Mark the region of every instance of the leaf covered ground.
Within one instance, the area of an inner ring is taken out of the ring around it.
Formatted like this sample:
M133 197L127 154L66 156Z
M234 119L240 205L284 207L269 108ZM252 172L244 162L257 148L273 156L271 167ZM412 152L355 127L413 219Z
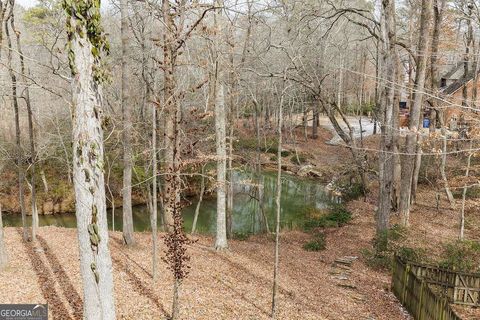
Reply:
M341 287L330 273L332 263L338 256L358 254L359 243L367 245L369 234L358 232L362 224L339 228L326 236L330 242L324 252L306 252L301 246L308 241L309 235L299 232L289 232L282 235L279 300L279 319L408 319L389 290L389 276L369 269L360 260L354 262L349 282L354 288ZM268 319L271 303L273 247L272 240L264 236L257 236L245 241L230 241L231 250L224 252L217 252L212 249L213 238L200 237L196 243L191 245L188 251L192 258L190 276L184 281L181 291L181 319ZM82 319L82 294L76 233L75 229L52 227L42 227L39 231L39 238L36 244L22 242L19 228L5 228L5 239L10 261L8 267L0 273L0 302L5 303L49 303L51 319ZM157 283L153 285L151 277L151 239L148 233L136 233L137 245L129 250L121 244L121 233L111 233L110 245L113 262L117 319L166 319L170 313L172 292L172 278L163 262L159 261L159 275ZM164 250L163 243L159 248L160 253Z

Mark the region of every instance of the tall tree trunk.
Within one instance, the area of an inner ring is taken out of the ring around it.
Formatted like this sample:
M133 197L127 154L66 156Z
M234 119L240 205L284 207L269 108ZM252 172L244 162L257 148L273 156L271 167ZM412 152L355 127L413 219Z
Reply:
M225 114L224 87L223 83L219 83L216 91L215 114L216 140L217 170L217 218L216 233L215 248L219 250L228 248L226 226L226 137Z
M443 18L443 14L446 0L433 0L433 28L431 48L430 55L430 76L431 84L430 82L431 91L434 97L438 96L440 84L439 82L438 61L438 54L440 38L441 29L441 25ZM433 110L433 116L431 116L430 131L434 132L437 126L437 123L440 122L440 126L443 122L440 115L440 111L438 108L438 101L434 98L429 100Z
M396 39L395 4L393 0L381 1L381 31L382 45L379 57L380 79L384 79L379 87L379 102L376 104L381 107L379 111L381 130L379 165L379 182L380 186L379 191L378 208L376 214L376 229L377 237L382 236L388 229L391 210L391 198L394 167L394 156L393 158L395 127L394 129L395 99L395 86L383 85L384 83L396 83L398 68L397 62Z
M81 275L83 284L83 306L84 319L95 320L116 320L115 312L112 269L112 265L108 243L108 230L106 212L106 201L104 179L104 163L101 82L103 78L100 68L100 52L106 48L106 40L101 29L100 2L85 2L80 0L70 6L64 2L64 8L67 15L68 44L70 65L73 75L72 85L73 99L73 171L76 206L76 213ZM95 25L90 25L87 37L87 18L90 23L94 21ZM95 40L92 44L91 37L95 33Z
M439 81L438 62L437 64L441 27L446 0L434 0L434 21L432 42L431 55L431 65L430 69L431 87L432 91L437 95L439 90L440 85ZM446 164L447 141L446 132L442 109L438 108L438 99L431 99L431 103L436 114L434 128L438 122L441 128L442 144L442 150L440 170L447 198L453 208L455 201L450 190L445 170Z
M235 69L235 46L233 30L234 32L234 25L232 24L229 29L230 45L230 65L229 80L230 84L229 103L228 125L229 129L228 138L228 155L227 170L228 174L227 197L227 238L231 239L233 235L233 210L234 188L233 156L233 143L235 123L235 99L237 88L237 81Z
M176 208L176 204L180 202L179 151L179 142L178 133L180 121L180 106L175 93L176 88L175 69L175 58L174 54L176 42L173 32L176 28L173 19L170 2L167 0L163 0L162 8L163 14L163 22L165 27L164 38L164 91L165 123L165 164L166 168L164 188L164 223L166 231L172 231L174 221L173 216Z
M121 38L122 46L121 69L122 74L121 79L121 97L123 121L123 162L124 166L123 171L123 187L122 191L123 199L123 239L125 244L129 246L134 245L134 233L132 211L132 165L133 167L131 139L132 131L132 108L127 96L128 84L127 55L128 47L128 0L121 0L120 3L121 25Z
M28 119L29 136L30 148L31 170L31 204L32 226L32 240L35 241L36 239L36 232L39 226L38 213L36 199L36 188L35 184L36 166L35 136L33 122L33 114L29 92L29 86L27 85L24 90L23 96L26 103ZM25 65L22 47L21 45L20 32L16 30L14 17L13 13L10 20L11 27L13 31L16 36L16 41L20 62L21 72L21 76L25 85L27 82L27 76L26 78L27 70Z
M4 240L3 227L2 212L2 208L0 203L0 270L2 270L6 265L8 261Z
M158 172L157 165L157 116L156 105L152 103L152 202L151 215L150 219L152 232L152 277L155 284L157 277L157 216L158 201L157 196L158 195L157 188L157 176Z
M21 133L19 115L19 111L17 81L16 75L13 69L12 54L13 48L8 23L10 19L13 19L14 2L10 0L10 6L9 13L5 21L4 28L8 46L7 61L11 83L11 100L14 111L15 123L15 131L16 143L15 160L17 168L18 184L18 191L22 220L23 236L23 240L27 241L29 237L27 222L25 203L24 188L25 177L24 160L23 150L21 144Z
M411 196L415 161L415 157L417 145L417 138L420 127L420 121L424 94L427 63L428 56L426 53L429 47L430 39L431 12L432 8L432 0L422 0L421 18L420 25L420 35L418 40L417 53L417 63L413 96L413 101L410 108L409 127L409 131L406 137L406 153L403 158L402 164L401 185L399 212L401 217L402 225L409 226L409 220Z
M219 29L223 26L221 19L223 9L215 11L214 21L215 29L215 75L215 121L216 143L217 171L217 179L216 183L217 195L217 209L215 250L222 250L228 248L227 235L226 212L226 166L227 162L226 155L226 112L224 86L224 65L221 50L222 33ZM216 0L215 4L221 8L223 7L223 0Z
M271 314L272 318L275 318L277 313L277 295L278 287L279 265L280 234L281 205L282 183L281 184L282 162L282 144L283 110L283 106L285 89L284 87L281 97L279 106L278 129L278 139L277 162L277 178L276 187L277 189L275 201L276 205L275 237L274 265L273 283L272 298L272 307Z
M399 149L400 151L400 138L398 133L399 125L399 112L400 94L400 90L396 90L394 94L393 123L393 138L393 155L392 153L393 161L393 173L392 188L391 197L392 207L393 211L398 211L400 198L401 174L401 159ZM397 83L402 83L403 77L401 73L397 71L396 79Z

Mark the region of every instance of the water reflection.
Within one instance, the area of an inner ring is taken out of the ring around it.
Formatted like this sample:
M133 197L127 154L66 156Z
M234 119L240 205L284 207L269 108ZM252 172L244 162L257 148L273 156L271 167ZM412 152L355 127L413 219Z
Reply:
M270 230L273 230L276 208L275 202L277 173L267 172L262 174L261 182L263 193L258 191L254 174L249 172L234 172L234 193L232 229L234 233L257 233L265 230L265 217ZM332 200L338 203L339 199L333 196L326 190L324 185L309 179L301 179L288 175L283 175L281 202L282 209L281 216L281 226L285 229L292 229L303 226L306 216L306 208L313 207L320 209L325 209ZM216 198L207 198L202 202L197 223L197 232L205 234L214 234L216 225ZM58 226L72 228L76 227L75 214L57 214L55 215L40 215L39 220L40 226ZM133 210L134 230L139 231L150 231L149 211L146 205L135 206ZM183 210L185 225L185 229L190 232L198 199L191 199L191 203ZM9 226L21 226L21 218L19 214L4 216L4 225ZM115 230L122 230L122 209L118 207L115 211ZM109 229L112 230L112 213L109 209L108 214ZM263 212L258 199L263 196Z

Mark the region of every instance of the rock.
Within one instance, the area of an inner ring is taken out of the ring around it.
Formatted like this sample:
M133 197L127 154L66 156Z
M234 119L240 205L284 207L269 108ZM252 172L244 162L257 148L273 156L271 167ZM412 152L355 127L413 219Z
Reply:
M353 284L344 283L340 283L336 285L342 287L349 289L356 289L357 287Z
M358 259L358 257L354 256L346 256L344 257L343 257L335 259L334 264L334 265L339 266L341 265L346 266L351 266L354 261Z
M350 271L351 269L349 265L342 264L336 263L334 263L334 267L339 268L343 270L347 270Z
M352 272L349 270L344 270L334 269L329 271L329 274L334 275L348 275Z
M313 165L307 165L300 167L300 168L297 173L300 177L321 177L322 175L321 173L317 171Z
M361 295L351 295L352 299L356 300L357 301L365 301L367 300L365 296Z

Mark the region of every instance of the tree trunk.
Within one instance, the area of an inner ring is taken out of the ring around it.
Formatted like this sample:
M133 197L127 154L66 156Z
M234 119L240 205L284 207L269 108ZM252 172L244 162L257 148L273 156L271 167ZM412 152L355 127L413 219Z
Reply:
M382 236L388 229L391 210L391 198L394 167L394 157L392 156L394 149L394 137L395 133L394 122L394 109L398 106L394 106L395 88L389 85L384 85L384 83L394 83L397 78L398 67L397 63L396 38L395 5L393 0L382 1L381 14L381 53L379 56L380 79L384 79L379 86L378 101L381 128L381 132L379 162L379 191L378 208L376 214L376 229L377 237Z
M35 136L33 124L33 114L29 92L29 87L27 84L24 90L24 98L26 103L28 119L29 137L30 146L31 172L31 203L32 225L32 240L35 241L36 239L36 232L39 226L38 213L36 199L36 188L35 184L36 166ZM27 83L27 76L26 78L27 70L25 65L20 36L20 32L16 30L15 25L14 15L12 14L10 21L12 30L16 36L16 40L17 48L19 55L22 79L25 84Z
M423 151L421 145L422 145L423 139L421 135L419 135L417 139L417 145L415 158L414 169L412 180L412 184L411 199L410 203L411 205L416 203L416 195L418 187L418 182L420 171Z
M227 215L226 219L227 221L227 238L231 239L233 235L233 210L234 188L233 156L233 143L235 123L234 113L235 109L235 97L237 90L237 82L235 68L235 62L234 58L235 52L235 45L233 33L234 24L232 24L229 29L229 35L231 44L230 53L230 71L229 76L230 84L229 105L228 124L229 128L228 141L228 155L227 170L228 174L227 197L227 209L226 207Z
M227 163L226 144L226 112L224 86L224 66L221 51L222 32L219 30L223 24L220 20L222 15L221 13L223 9L220 9L215 12L214 20L215 30L214 50L215 62L215 122L216 144L217 170L217 182L216 180L217 202L216 237L215 242L215 250L222 250L228 248L227 235L226 210L226 167ZM223 0L216 0L215 3L219 8L223 7Z
M225 114L225 110L224 87L223 83L219 83L216 91L215 112L216 147L217 163L217 218L216 233L215 248L219 250L228 248L226 226L226 137Z
M158 206L157 191L157 141L157 118L156 105L152 103L152 188L151 215L150 219L152 232L152 274L153 282L155 283L157 279L157 228L158 230L157 221L157 210Z
M438 94L440 85L438 78L438 54L440 38L441 29L441 25L443 18L443 14L446 0L433 0L433 12L434 14L432 39L430 57L430 69L431 91L435 98ZM433 98L434 99L430 99L430 103L432 106L434 116L432 116L430 127L430 132L434 132L437 127L437 123L440 122L440 126L442 122L440 115L440 111L438 109L438 104L437 100Z
M202 203L205 190L205 165L203 165L201 171L201 188L199 196L199 198L195 211L194 218L193 220L191 233L196 235L196 227L200 210L201 205Z
M406 146L402 164L401 185L399 211L401 218L401 222L403 226L409 226L410 205L413 179L416 149L418 144L417 138L420 127L420 123L425 85L426 72L428 56L426 53L429 47L430 35L430 27L432 0L422 0L422 5L420 27L420 34L417 48L418 52L417 63L413 96L413 101L410 108L409 127L409 131L406 137Z
M317 139L318 137L318 130L319 116L317 108L314 108L313 112L312 129L312 139Z
M93 320L112 320L116 319L115 312L113 285L112 264L108 244L108 230L106 212L106 201L104 181L104 159L102 118L101 73L99 73L99 58L98 53L105 48L105 44L100 27L100 11L99 2L89 3L82 2L75 8L64 5L67 15L69 59L73 75L72 87L73 97L73 171L76 206L76 213L81 275L83 284L83 305L84 319ZM96 32L95 51L87 33L85 22L78 18L83 16L98 22L97 29L88 32ZM72 15L79 7L83 9Z
M283 107L285 88L284 89L281 96L279 107L278 128L278 140L277 163L277 178L276 187L277 189L275 202L276 204L275 237L274 265L273 283L272 298L272 309L271 314L272 318L275 318L277 313L277 296L278 286L279 264L279 252L280 230L281 208L281 203L282 185L281 181L282 167L282 138L283 116Z
M8 261L4 240L3 227L2 212L2 208L0 203L0 270L2 270L6 265Z
M180 106L176 98L175 59L174 54L176 42L173 33L176 28L173 19L171 11L171 3L167 0L163 0L163 22L165 26L164 37L164 91L165 123L165 165L166 167L164 189L164 223L166 231L172 231L174 221L173 217L175 210L176 204L180 202L180 191L179 162L180 158L178 133L180 121Z
M465 204L467 191L468 189L467 182L466 182L463 189L462 196L462 202L460 218L460 231L459 238L460 240L464 240L465 218ZM471 161L473 154L471 150L473 149L473 140L471 137L469 147L470 151L467 160L467 166L465 174L465 177L468 179L470 173Z
M440 169L442 180L443 181L446 194L452 208L454 208L455 204L455 200L451 191L449 187L449 185L445 169L446 169L447 151L447 136L445 126L442 126L441 130L442 140L442 147L441 164Z
M127 61L128 47L128 0L121 0L120 3L121 25L121 38L122 46L121 69L122 74L121 79L121 97L123 121L123 162L124 166L123 171L123 187L122 191L123 199L123 239L125 244L129 246L134 245L134 233L132 211L132 201L131 197L132 191L132 168L133 164L132 157L132 147L131 143L132 127L132 109L127 97L128 79Z
M49 187L48 188L48 183L46 178L45 173L43 169L41 169L40 172L41 179L43 184L44 192L44 193L48 193Z
M175 320L179 318L179 290L181 283L182 282L178 279L175 279L174 284L173 292L172 311L172 315L171 320Z
M15 123L15 131L16 143L15 160L17 168L18 184L18 191L22 220L23 236L23 240L27 241L29 237L27 222L25 203L24 188L25 177L24 160L23 150L21 144L21 133L19 115L19 108L17 90L17 78L13 69L12 56L13 50L8 21L13 18L13 3L11 3L9 11L4 27L8 45L7 60L11 85L11 100L14 111Z

